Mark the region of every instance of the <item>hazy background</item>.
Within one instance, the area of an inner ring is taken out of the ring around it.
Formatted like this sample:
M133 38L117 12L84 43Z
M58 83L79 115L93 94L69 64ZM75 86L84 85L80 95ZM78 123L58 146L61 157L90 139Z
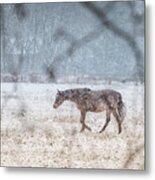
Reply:
M0 13L1 19L1 76L1 80L7 82L11 81L18 82L67 82L69 81L78 83L85 80L113 80L126 81L130 80L143 82L144 78L144 1L136 0L138 1L116 2L62 3L25 4L17 4L1 5Z
M1 29L1 78L2 82L12 82L10 83L1 83L1 150L2 158L1 162L2 166L75 168L129 169L143 170L145 162L144 137L145 122L144 105L144 1L138 1L120 2L100 2L78 3L55 3L33 4L22 4L0 5ZM86 123L92 128L92 132L87 131L80 133L81 125L79 121L80 117L80 113L74 103L66 102L57 110L53 109L53 104L55 100L57 89L61 90L86 87L94 90L113 89L121 93L124 102L126 106L127 112L125 119L122 125L122 133L117 135L117 123L113 116L105 132L98 134L105 122L105 113L98 113L88 112L86 119ZM25 83L15 83L17 82L27 82Z

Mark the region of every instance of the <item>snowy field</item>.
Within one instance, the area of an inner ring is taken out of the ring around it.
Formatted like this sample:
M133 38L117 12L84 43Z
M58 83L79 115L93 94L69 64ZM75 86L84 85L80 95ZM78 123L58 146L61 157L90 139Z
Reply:
M2 83L1 88L1 166L43 167L74 168L92 168L115 169L144 169L144 90L143 85L138 85L136 86L132 83L126 83L122 84L116 82L110 85L70 84L25 84L19 83L15 91L15 87L13 83ZM80 87L88 87L94 89L104 89L109 88L119 91L122 95L126 106L127 112L126 117L122 125L122 133L118 134L117 124L113 116L108 126L104 132L100 134L99 132L105 122L105 112L99 113L88 113L86 117L86 123L92 128L92 133L86 130L80 134L81 125L79 121L80 113L77 109L75 104L71 102L65 102L57 109L53 109L53 104L57 90L58 89L62 90Z

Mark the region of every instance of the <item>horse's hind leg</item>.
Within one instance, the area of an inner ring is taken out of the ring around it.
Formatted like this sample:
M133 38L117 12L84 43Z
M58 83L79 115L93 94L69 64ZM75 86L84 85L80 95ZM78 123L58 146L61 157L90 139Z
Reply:
M119 116L116 111L117 110L113 110L113 114L116 119L116 120L118 124L118 134L120 134L122 130L121 125L121 121Z
M86 112L81 112L81 116L80 121L82 125L81 131L80 132L84 131L85 128L89 130L90 132L91 130L91 128L85 124L85 122Z
M100 133L102 133L106 128L110 121L110 113L112 113L108 110L107 112L106 110L106 121L103 127L99 132Z
M91 130L91 128L85 124L84 123L85 128L89 130L90 132Z

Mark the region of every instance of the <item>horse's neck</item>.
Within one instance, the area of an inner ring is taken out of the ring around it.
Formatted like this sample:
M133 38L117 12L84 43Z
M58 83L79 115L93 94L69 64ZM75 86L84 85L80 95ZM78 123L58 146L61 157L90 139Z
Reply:
M66 100L68 100L73 102L77 104L78 103L78 99L77 95L74 94L76 93L68 93L66 97Z

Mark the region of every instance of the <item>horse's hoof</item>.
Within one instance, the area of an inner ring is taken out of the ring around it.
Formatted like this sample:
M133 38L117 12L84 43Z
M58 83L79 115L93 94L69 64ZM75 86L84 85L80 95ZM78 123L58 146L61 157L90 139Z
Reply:
M119 135L121 133L121 129L118 133Z
M89 131L93 131L90 129L92 128L88 129Z

